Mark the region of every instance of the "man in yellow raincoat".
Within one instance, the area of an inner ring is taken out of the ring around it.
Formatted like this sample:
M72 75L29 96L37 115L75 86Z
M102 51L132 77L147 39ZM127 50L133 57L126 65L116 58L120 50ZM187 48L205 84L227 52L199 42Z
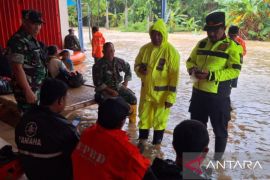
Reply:
M168 35L165 23L159 18L149 30L151 41L140 48L140 51L136 58L134 68L137 75L142 81L139 109L139 139L141 144L145 142L148 138L150 128L154 127L154 134L152 144L156 145L160 145L163 137L164 131L166 127L168 118L170 111L170 107L176 102L176 90L178 82L179 70L179 64L180 56L176 49L168 42Z

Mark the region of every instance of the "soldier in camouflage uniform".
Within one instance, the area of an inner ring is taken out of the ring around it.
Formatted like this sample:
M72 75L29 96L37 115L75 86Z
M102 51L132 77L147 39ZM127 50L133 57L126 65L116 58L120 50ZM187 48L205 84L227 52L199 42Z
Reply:
M130 105L133 113L130 115L129 119L131 123L136 123L137 100L136 96L131 90L127 88L128 83L131 79L132 76L129 63L126 62L122 59L114 57L114 45L110 42L104 43L103 50L104 56L94 65L92 73L94 85L96 86L96 100L99 104L101 99L106 99L107 97L120 96L124 98ZM124 79L119 73L124 72L125 74Z
M66 49L70 49L74 51L81 51L81 49L79 41L77 37L75 36L74 31L73 29L69 29L68 32L69 30L69 34L65 37L64 42L64 48Z
M8 58L11 65L12 70L13 74L13 83L14 95L18 105L18 108L23 112L29 109L33 104L37 104L39 101L39 96L40 88L42 81L46 78L47 74L47 69L45 65L46 55L44 44L38 41L37 41L36 37L40 30L43 22L41 13L33 10L22 10L22 24L18 31L10 38L7 44L8 50Z

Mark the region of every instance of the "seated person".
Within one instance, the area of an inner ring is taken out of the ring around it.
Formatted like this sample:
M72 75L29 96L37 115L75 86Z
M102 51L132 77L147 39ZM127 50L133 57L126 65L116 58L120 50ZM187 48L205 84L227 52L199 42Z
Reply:
M67 31L69 31L69 33L66 37L65 35L64 43L64 47L65 49L69 49L75 51L81 51L80 43L78 39L74 33L74 29L71 28Z
M121 130L130 111L130 106L120 97L112 97L114 98L109 98L99 105L98 112L98 119L96 124L84 130L81 136L80 141L77 146L72 155L74 180L78 180L89 179L93 180L122 179L141 180L147 172L150 165L150 161L142 156L136 146L130 143L126 132Z
M23 168L28 179L39 180L47 180L51 179L54 180L58 179L65 180L73 180L71 154L76 146L79 139L76 129L73 125L67 122L67 119L59 114L64 110L66 103L67 87L65 83L56 79L45 79L41 87L40 101L40 105L33 107L23 115L21 120L16 127L15 132L15 139L20 155Z
M111 42L104 43L103 50L104 56L100 59L94 64L92 72L93 82L96 87L96 94L95 98L98 103L107 98L108 97L122 96L131 106L133 113L130 115L129 120L132 123L136 123L137 99L135 95L131 90L127 88L128 84L128 81L130 81L132 76L129 63L124 61L124 60L114 56L115 51L114 46ZM121 71L125 73L124 79L121 75Z
M75 71L73 62L70 58L70 54L68 50L64 50L60 53L61 59L69 71L71 72Z
M47 48L48 54L48 58L47 66L49 73L52 78L55 78L60 75L60 73L68 74L68 71L64 63L59 59L58 60L57 54L58 56L58 50L57 46L50 46Z
M151 167L152 171L159 180L176 179L209 179L203 171L200 166L205 157L208 152L209 135L206 126L202 123L198 121L194 120L185 120L176 126L173 133L173 140L172 144L176 152L176 158L175 162L171 160L162 160L158 158L155 159ZM190 162L198 162L196 163L188 164ZM192 165L192 167L189 166Z

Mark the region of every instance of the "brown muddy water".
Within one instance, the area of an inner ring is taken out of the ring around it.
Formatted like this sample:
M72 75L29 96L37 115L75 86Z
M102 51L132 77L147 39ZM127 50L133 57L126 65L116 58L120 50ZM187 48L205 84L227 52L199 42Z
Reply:
M244 156L246 161L259 162L263 169L258 166L252 166L252 170L243 167L243 161L238 161L241 165L229 164L234 167L216 169L212 166L212 179L270 179L270 158L269 154L270 148L270 87L270 42L247 41L247 54L244 58L244 62L238 82L238 87L232 90L231 99L234 110L232 112L232 119L229 124L229 137L226 151L232 159L237 160ZM188 108L191 95L192 84L185 67L185 63L192 49L199 40L205 37L204 33L200 34L184 33L169 34L169 41L174 45L181 55L181 69L177 95L177 102L172 108L167 127L160 151L151 146L152 135L149 139L144 155L152 160L156 156L168 159L175 159L175 154L171 144L172 140L172 134L174 127L182 121L189 118ZM114 43L116 52L115 55L128 61L133 69L135 58L141 46L150 41L148 33L126 33L110 30L110 31L102 29L104 35L106 40ZM90 54L91 47L87 36L84 37L88 58L83 64L77 66L85 75L88 84L92 84L92 70L93 60ZM88 122L92 119L96 119L96 106L77 111L74 116L78 115ZM133 78L128 87L134 91L139 99L140 89L140 81L133 70ZM138 132L137 127L126 124L124 128L130 136L133 143L137 144ZM214 144L214 136L211 125L209 122L208 127L210 135L209 154L208 160L211 161Z

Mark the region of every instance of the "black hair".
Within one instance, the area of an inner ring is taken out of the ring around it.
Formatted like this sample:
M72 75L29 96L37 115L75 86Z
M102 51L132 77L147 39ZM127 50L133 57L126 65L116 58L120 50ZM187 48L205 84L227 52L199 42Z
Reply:
M130 107L126 101L121 97L112 97L114 98L109 98L100 104L98 110L98 118L97 123L99 124L103 127L107 129L118 129L122 128L122 126L127 116L129 115Z
M177 155L180 155L185 152L202 152L209 142L209 135L206 126L202 123L196 120L185 120L178 124L175 128L173 134L173 146L175 150Z
M114 46L112 42L106 42L103 46L103 51L104 53L106 49L110 46L112 46L114 49Z
M54 55L57 51L57 46L53 45L48 47L47 46L48 55L50 56Z
M61 55L67 52L68 53L70 52L67 50L62 50L60 53Z
M65 96L66 96L68 88L68 86L62 81L55 79L50 78L46 78L43 82L41 87L40 98L40 104L44 106L48 106L53 104L56 101L60 99Z
M99 31L99 27L95 26L92 27L92 32L95 32Z
M239 27L234 25L230 26L230 27L228 31L228 33L232 34L236 34L235 35L239 33Z

